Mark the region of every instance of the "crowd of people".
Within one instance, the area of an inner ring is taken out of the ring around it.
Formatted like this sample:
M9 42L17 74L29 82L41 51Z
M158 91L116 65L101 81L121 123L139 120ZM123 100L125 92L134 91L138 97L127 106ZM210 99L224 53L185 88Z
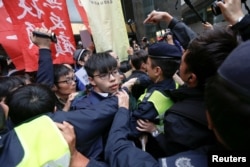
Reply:
M250 69L249 62L250 40L250 15L242 13L241 0L226 0L216 2L229 26L225 27L214 27L209 23L203 24L206 31L198 35L183 22L178 20L167 12L159 11L152 11L145 20L144 24L158 23L162 21L167 22L168 30L161 40L151 45L144 36L141 46L133 42L134 46L128 49L128 58L125 69L119 61L119 56L112 50L97 53L88 48L78 48L73 55L76 64L53 64L50 48L52 39L40 37L31 34L30 39L39 48L39 59L37 73L31 79L25 72L17 75L1 75L0 80L0 164L7 167L22 166L27 167L31 166L110 167L125 167L140 166L151 167L180 166L184 164L188 166L207 166L210 161L209 154L213 152L239 151L246 152L250 151L248 128L250 121L250 81L248 77ZM36 28L35 31L49 35L52 31L42 28Z

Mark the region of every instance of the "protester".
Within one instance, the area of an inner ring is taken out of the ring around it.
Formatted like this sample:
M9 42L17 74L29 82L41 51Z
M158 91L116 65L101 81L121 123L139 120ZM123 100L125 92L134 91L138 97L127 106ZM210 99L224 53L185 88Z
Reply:
M51 39L47 38L43 38L32 34L30 36L31 40L34 44L38 46L39 50L39 62L37 74L35 79L37 84L38 83L43 84L48 86L54 91L57 102L56 101L57 109L57 110L64 111L68 111L70 108L71 103L75 96L77 95L76 90L76 81L74 72L72 68L69 64L55 64L53 65L50 47L51 43ZM49 35L51 34L51 31L43 28L36 28L35 31Z
M57 110L64 111L69 111L71 104L75 97L76 96L78 95L78 92L76 92L76 77L72 68L69 68L67 65L63 64L54 64L53 67L54 71L53 76L54 74L54 84L52 88L52 89L56 96L56 102Z
M12 76L8 77L0 77L0 99L1 103L4 103L6 97L13 91L19 87L24 86L25 84L25 82L18 76ZM8 112L8 110L4 110L4 112L7 118ZM7 125L11 127L11 125L9 124Z
M92 52L86 49L79 49L75 50L75 51L73 56L75 61L75 66L74 68L75 72L81 72L78 70L85 70L81 68L84 68L85 63L92 54ZM86 85L84 85L78 77L76 81L77 83L77 85L76 90L79 91L85 91L86 89Z
M132 78L136 78L138 79L138 83L133 86L131 92L131 93L136 100L138 100L140 96L144 93L146 88L151 84L153 83L147 74L147 69L146 65L148 56L148 53L144 50L140 49L142 50L136 51L135 51L133 55L130 55L130 63L132 67L132 71L131 75L127 77L126 81L130 80Z
M86 62L84 67L89 77L89 81L92 87L85 96L83 96L74 100L70 108L74 110L84 109L88 108L97 104L101 101L105 99L112 94L118 91L120 87L120 75L118 71L117 60L108 53L104 52L105 53L97 53L92 55ZM105 136L106 132L103 132L100 137L96 137L96 139L92 141L93 144L86 145L83 152L86 156L91 157L98 159L102 159L103 154ZM103 125L98 125L101 126Z
M41 85L26 85L18 88L9 94L8 95L5 101L9 110L8 115L14 125L14 129L1 134L0 144L1 142L1 151L0 160L2 165L7 166L41 166L55 164L62 166L69 166L70 162L74 165L79 153L75 148L75 136L73 127L66 122L61 123L57 123L58 129L55 123L47 116L41 116L48 112L53 112L55 109L55 100L53 97L53 93L48 87ZM30 133L30 129L36 129L31 136ZM2 117L6 118L6 115L1 114ZM2 103L1 108L5 106ZM70 152L72 157L70 160ZM1 127L1 132L4 130Z
M97 53L92 55L87 61L84 67L89 77L89 81L91 85L91 89L87 93L86 95L75 99L72 103L71 109L74 110L85 109L96 105L105 99L106 99L116 92L121 88L121 84L120 75L118 71L117 60L107 52L103 52L101 53ZM108 131L104 131L97 136L94 140L90 142L82 148L82 153L88 157L94 158L98 160L104 160L103 155L107 133L108 133L109 129L106 130ZM102 126L101 124L98 126Z

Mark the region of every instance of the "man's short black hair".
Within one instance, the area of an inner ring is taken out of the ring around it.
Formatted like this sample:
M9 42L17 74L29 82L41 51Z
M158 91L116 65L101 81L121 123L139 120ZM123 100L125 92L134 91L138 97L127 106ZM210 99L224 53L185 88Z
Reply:
M32 118L48 112L53 112L55 108L55 95L52 91L51 89L44 85L32 84L28 85L26 85L19 88L12 92L7 96L5 101L9 108L9 116L14 125L16 125L28 120Z
M107 52L103 52L101 53L97 53L92 55L86 62L84 66L85 69L89 77L93 77L94 73L94 72L98 71L100 73L107 73L112 70L117 68L117 60Z

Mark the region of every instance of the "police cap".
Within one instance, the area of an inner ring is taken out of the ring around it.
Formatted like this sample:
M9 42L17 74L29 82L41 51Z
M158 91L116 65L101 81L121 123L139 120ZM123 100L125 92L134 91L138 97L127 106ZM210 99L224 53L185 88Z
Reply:
M153 44L149 46L148 51L149 57L152 58L162 59L171 58L175 58L180 59L182 55L182 53L178 47L174 45L169 44L165 42L160 42Z

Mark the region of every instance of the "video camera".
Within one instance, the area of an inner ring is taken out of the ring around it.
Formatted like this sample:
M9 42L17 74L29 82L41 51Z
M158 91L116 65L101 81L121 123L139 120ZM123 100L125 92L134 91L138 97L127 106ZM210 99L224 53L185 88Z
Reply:
M223 1L221 2L225 2L222 0L216 0L216 1L212 3L211 8L214 15L217 16L221 14L221 10L220 9L217 5L216 2ZM241 0L241 3L246 3L247 0Z
M53 34L52 32L51 36L47 35L47 34L36 31L34 31L32 32L34 36L35 36L43 38L47 38L51 39L52 42L57 43L57 38L54 32Z

